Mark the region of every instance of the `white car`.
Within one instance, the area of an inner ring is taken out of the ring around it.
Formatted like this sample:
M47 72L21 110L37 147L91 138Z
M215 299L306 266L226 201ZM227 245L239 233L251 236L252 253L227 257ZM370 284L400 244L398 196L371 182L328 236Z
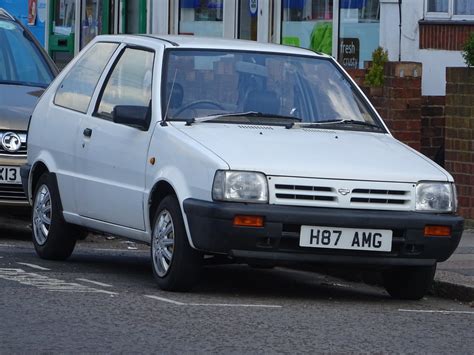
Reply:
M33 242L39 256L48 259L64 259L70 256L77 240L88 230L100 231L151 244L153 271L160 287L166 290L188 290L196 283L204 258L223 256L227 259L259 266L271 266L287 262L323 263L364 266L382 271L386 289L393 297L419 299L425 294L432 281L437 262L446 260L459 244L464 220L456 214L456 197L453 179L447 172L419 153L396 140L358 87L331 57L300 48L244 41L172 36L147 36L97 36L73 61L48 88L36 107L29 126L28 163L22 169L23 185L33 207Z

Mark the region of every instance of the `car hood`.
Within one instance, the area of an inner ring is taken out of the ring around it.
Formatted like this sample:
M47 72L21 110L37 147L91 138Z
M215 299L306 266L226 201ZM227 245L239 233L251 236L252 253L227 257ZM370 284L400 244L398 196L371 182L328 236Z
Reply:
M317 178L405 182L414 183L421 180L444 181L452 181L452 177L432 161L387 134L340 130L297 128L288 129L280 126L266 126L213 123L199 123L188 126L180 123L174 125L181 131L206 147L227 162L229 169L258 171L275 176L292 176Z
M44 91L44 88L27 86L11 85L4 85L0 84L0 130L26 131L28 126L29 119L39 98Z

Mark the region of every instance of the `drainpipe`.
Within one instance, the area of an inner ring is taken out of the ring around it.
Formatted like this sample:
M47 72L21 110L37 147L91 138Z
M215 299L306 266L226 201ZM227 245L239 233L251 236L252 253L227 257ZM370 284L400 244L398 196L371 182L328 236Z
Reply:
M402 0L399 0L398 4L399 6L399 63L401 60L402 42Z

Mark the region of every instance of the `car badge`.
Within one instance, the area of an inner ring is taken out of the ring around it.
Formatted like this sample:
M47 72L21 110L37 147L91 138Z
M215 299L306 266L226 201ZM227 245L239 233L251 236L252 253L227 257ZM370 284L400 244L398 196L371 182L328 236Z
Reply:
M341 189L338 189L338 192L342 195L344 196L350 193L350 189L343 188L339 188Z
M21 147L21 140L18 134L17 134L13 132L8 132L3 135L1 142L2 146L4 150L10 152L14 152L18 151Z

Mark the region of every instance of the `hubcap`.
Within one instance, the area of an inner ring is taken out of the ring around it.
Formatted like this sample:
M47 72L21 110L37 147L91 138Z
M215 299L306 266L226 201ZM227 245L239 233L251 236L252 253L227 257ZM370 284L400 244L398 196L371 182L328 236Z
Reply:
M42 185L38 190L38 193L36 194L33 209L33 227L34 237L36 241L40 246L46 243L51 225L51 197L49 189L46 185Z
M166 276L172 261L175 241L174 236L174 224L170 213L166 210L162 210L159 215L153 231L152 252L154 267L157 274L161 277Z

